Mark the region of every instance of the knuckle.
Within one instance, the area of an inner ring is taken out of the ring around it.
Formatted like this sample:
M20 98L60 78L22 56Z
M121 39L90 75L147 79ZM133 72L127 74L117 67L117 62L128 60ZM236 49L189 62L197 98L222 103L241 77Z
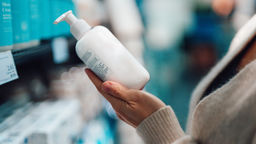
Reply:
M113 93L119 96L121 96L123 94L121 93L119 88L115 88L114 90L113 88Z
M139 92L135 90L132 90L131 95L132 96L130 96L132 101L137 102L138 102L142 101L143 97L143 93Z

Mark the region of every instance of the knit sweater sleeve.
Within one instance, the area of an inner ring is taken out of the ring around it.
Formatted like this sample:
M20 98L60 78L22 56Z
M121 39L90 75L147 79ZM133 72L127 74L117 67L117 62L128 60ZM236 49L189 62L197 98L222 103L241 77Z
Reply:
M137 132L142 138L146 144L170 144L179 139L180 138L185 136L184 132L181 127L178 121L174 112L169 105L160 109L152 114L140 123L140 124L137 128Z

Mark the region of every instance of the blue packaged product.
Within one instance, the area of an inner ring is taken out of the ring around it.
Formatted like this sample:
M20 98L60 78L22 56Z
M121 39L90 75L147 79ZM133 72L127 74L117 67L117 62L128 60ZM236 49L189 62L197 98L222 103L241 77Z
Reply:
M52 0L50 1L51 11L51 20L52 22L60 15L64 12L65 12L63 5L63 0ZM63 34L63 26L64 28L66 24L61 23L61 24L62 25L58 26L52 24L52 28L53 36L59 36Z
M64 12L65 11L71 10L69 8L69 0L63 0L62 2L62 6L64 10L65 8ZM69 33L69 29L65 29L68 28L67 25L63 25L62 32L60 32L64 35L65 35Z
M40 4L39 10L40 20L39 18L40 24L40 38L43 39L48 39L52 37L51 25L52 26L53 24L51 23L53 23L50 18L51 17L50 12L50 0L39 0L39 6Z
M76 12L74 2L71 0L63 0L63 4L64 4L65 11L72 10L73 14L76 15ZM63 28L64 31L62 32L66 35L71 35L69 29L65 29L68 27L65 25L66 27Z
M0 37L1 37L0 44L0 51L1 51L13 48L12 47L13 41L12 33L13 35L12 26L12 22L11 5L11 0L1 0L0 5Z
M30 40L39 40L40 38L40 27L39 12L39 0L29 0L30 10Z
M29 0L11 0L12 14L13 22L12 20L13 32L13 40L14 44L17 44L26 43L30 41L30 37L29 22Z

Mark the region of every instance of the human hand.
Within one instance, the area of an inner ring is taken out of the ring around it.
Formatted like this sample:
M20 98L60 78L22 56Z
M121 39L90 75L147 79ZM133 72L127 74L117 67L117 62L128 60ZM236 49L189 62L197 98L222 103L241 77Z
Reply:
M104 82L97 77L91 70L87 69L85 71L90 79L94 84L99 92L109 101L116 113L119 118L130 125L134 127L136 127L146 118L152 114L152 113L165 106L165 105L161 100L154 96L150 94L140 90L130 89L127 88L118 83L112 81L108 81Z

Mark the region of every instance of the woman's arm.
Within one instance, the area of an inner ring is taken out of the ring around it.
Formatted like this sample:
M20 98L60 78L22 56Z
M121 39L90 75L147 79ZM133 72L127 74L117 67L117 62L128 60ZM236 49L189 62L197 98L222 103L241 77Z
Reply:
M96 87L99 92L110 102L118 117L130 125L136 128L138 133L143 139L147 143L169 144L175 141L184 135L184 133L180 126L180 125L171 107L165 105L161 100L154 96L150 94L140 90L128 89L121 85L115 82L107 81L108 82L103 82L91 71L87 69L86 72L89 77Z

